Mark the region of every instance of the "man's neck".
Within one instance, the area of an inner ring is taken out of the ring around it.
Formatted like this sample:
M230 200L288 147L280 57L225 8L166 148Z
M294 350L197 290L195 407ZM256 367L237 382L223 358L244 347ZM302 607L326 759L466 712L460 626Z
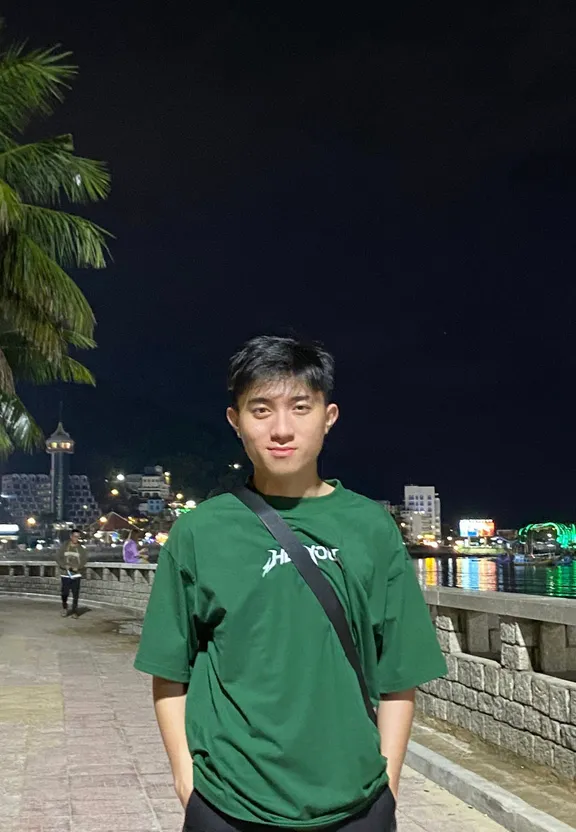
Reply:
M292 477L276 477L264 471L255 471L253 477L253 484L257 491L264 495L291 498L321 497L330 494L335 488L322 480L319 476L317 470L310 472L302 472Z

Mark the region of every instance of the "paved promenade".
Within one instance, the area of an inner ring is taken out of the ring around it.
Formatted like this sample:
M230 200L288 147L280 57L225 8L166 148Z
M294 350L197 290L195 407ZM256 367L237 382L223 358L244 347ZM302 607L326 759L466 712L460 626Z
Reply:
M181 832L183 813L172 788L169 768L154 719L149 679L131 668L138 638L130 632L133 614L122 610L92 608L77 620L61 618L58 603L47 601L0 597L0 832ZM401 790L399 813L399 832L494 832L503 829L412 770L406 769Z

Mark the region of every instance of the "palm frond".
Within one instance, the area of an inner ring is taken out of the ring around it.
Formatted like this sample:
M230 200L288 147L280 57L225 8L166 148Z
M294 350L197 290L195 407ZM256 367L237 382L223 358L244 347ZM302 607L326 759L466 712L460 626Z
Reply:
M3 257L0 258L0 283L2 287L2 294L9 292L29 305L40 309L49 320L90 337L93 333L95 321L92 311L83 293L66 272L33 240L25 233L9 234Z
M95 341L91 338L83 335L75 331L63 329L61 334L66 343L80 349L94 349L97 345Z
M69 81L76 75L77 67L66 63L71 53L58 51L58 47L25 51L25 44L19 44L9 47L0 58L0 128L9 132L23 130L33 115L50 115L52 102L62 100L63 90L69 86Z
M0 178L0 233L5 233L18 224L22 216L21 207L21 201L17 193L4 181Z
M95 201L106 198L110 190L110 177L103 163L74 155L73 141L71 135L63 135L42 141L8 147L0 153L0 178L4 180L17 191L23 201L50 205L59 203L62 193L72 203Z
M30 452L40 447L43 441L43 436L42 432L25 407L19 396L0 393L0 456L6 456L16 448Z
M14 394L15 390L14 385L14 379L13 370L10 363L9 358L4 351L0 347L0 392L10 394Z
M73 383L94 385L95 381L91 372L67 353L67 340L62 336L62 350L60 354L48 360L33 344L27 342L20 334L12 332L4 332L0 337L0 359L3 353L6 362L12 373L18 380L36 384L47 384L59 381Z
M18 333L28 342L34 344L35 348L42 354L47 361L55 361L71 345L81 348L93 348L95 344L91 337L82 335L66 329L60 324L49 318L34 299L23 300L7 291L3 291L0 310L4 320L8 323L3 329L3 333ZM0 344L6 339L2 334Z
M111 234L85 218L49 208L27 205L22 206L22 229L50 258L65 267L81 268L90 267L100 269L106 266L105 254L109 253L104 239Z

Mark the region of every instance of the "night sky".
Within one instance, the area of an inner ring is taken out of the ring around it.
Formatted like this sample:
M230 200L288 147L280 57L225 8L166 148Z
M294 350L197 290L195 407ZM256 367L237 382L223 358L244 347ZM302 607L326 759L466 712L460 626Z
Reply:
M24 398L48 432L57 422L59 398L64 397L65 424L79 444L73 470L104 476L112 459L139 466L212 447L219 464L238 453L224 421L226 360L242 341L256 333L296 331L324 341L337 357L337 396L343 414L324 454L322 471L375 498L399 502L404 482L437 485L446 521L469 515L495 517L499 528L541 519L576 520L574 416L574 245L576 161L576 8L569 2L486 2L472 10L464 3L344 4L234 2L160 3L152 6L127 0L47 3L31 0L6 10L7 40L28 39L31 47L60 43L72 51L81 73L66 101L49 121L35 126L33 135L73 132L80 154L108 161L113 175L113 196L85 212L116 235L109 269L77 275L98 317L98 350L81 355L98 377L98 388L23 390ZM10 459L9 470L45 470L47 457Z

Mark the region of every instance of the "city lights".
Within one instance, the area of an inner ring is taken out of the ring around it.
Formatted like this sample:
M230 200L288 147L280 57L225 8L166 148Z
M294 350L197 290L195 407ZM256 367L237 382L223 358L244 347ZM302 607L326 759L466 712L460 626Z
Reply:
M112 488L111 492L110 492L112 496L118 496L119 494L119 490L115 488L113 490Z
M29 527L33 527L35 526L37 522L35 518L33 517L29 517L26 521Z
M123 473L119 473L116 477L117 482L121 482L125 481L125 476Z

